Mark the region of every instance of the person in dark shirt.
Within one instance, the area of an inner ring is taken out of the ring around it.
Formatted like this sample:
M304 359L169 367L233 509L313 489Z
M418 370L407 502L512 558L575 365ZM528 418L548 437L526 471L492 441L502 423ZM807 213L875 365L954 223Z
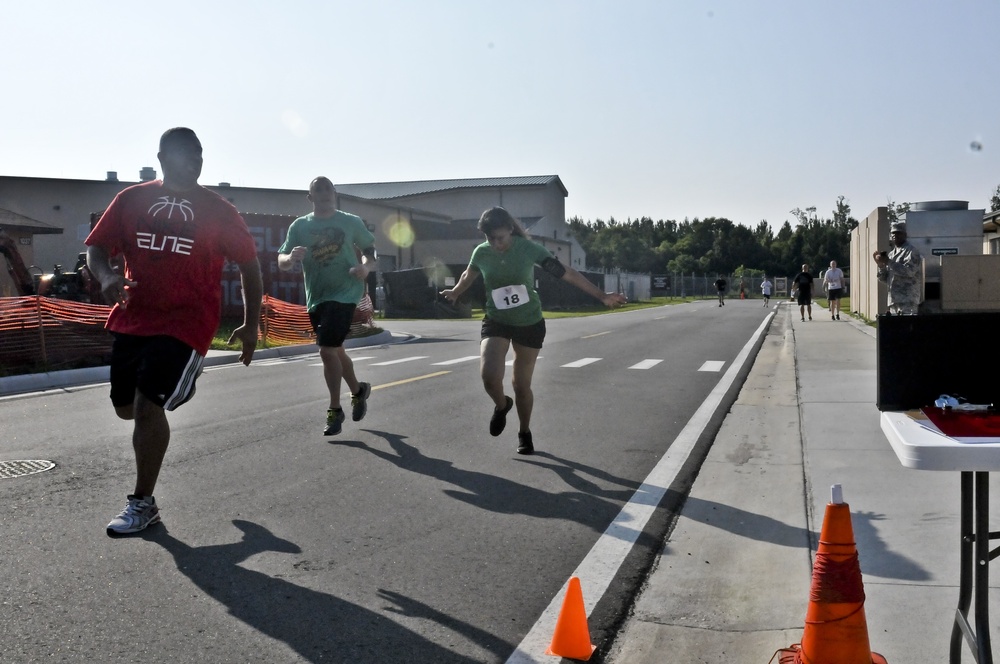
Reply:
M800 273L793 278L793 283L797 290L797 302L800 308L800 316L802 321L806 320L806 314L808 311L808 319L812 321L811 308L811 299L813 282L813 278L809 272L809 268L808 264L803 264Z
M719 307L724 306L724 298L727 286L727 281L720 275L718 279L713 283L717 290L719 302Z

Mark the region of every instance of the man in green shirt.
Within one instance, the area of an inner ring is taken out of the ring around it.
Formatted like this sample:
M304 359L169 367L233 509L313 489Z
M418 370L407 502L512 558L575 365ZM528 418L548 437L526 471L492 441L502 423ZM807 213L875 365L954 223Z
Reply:
M290 225L278 257L279 269L287 271L300 264L304 273L306 302L324 369L324 377L330 396L324 435L338 435L346 418L340 404L340 385L342 379L352 392L352 420L359 421L365 416L372 385L357 380L352 362L342 346L349 332L355 309L364 293L365 280L375 264L374 236L367 228L361 218L337 209L337 193L331 180L325 177L317 177L311 182L308 197L313 205L313 212L297 219ZM363 252L358 262L356 250Z

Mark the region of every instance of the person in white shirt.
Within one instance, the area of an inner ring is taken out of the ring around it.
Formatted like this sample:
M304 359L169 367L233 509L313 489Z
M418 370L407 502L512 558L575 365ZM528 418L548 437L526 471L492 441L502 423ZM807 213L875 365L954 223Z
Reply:
M773 286L772 282L764 275L761 285L762 294L764 299L763 307L768 307L770 297L772 292Z
M830 268L825 272L823 283L824 287L827 291L831 320L840 320L840 300L843 294L844 278L843 271L837 267L836 261L830 261Z

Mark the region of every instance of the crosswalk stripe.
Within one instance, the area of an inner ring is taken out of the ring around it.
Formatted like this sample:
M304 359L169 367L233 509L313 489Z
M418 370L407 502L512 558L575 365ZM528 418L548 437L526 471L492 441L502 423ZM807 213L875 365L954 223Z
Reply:
M481 359L479 355L469 355L443 361L431 363L431 366L447 366L470 362ZM600 361L605 358L587 357L561 365L560 368L581 368ZM726 361L705 361L697 370L701 372L721 372L726 365ZM633 370L646 370L651 369L662 363L664 359L645 359L626 368ZM430 356L413 356L394 360L374 363L367 366L387 366L426 359ZM255 362L253 366L270 366L295 362L296 358L282 358ZM361 356L350 358L355 361L374 359L375 356ZM513 366L513 359L505 360L505 366ZM308 364L315 367L323 366L321 362ZM217 368L224 368L229 365L221 365L221 367L212 367L205 370L213 370ZM536 360L541 360L544 356L539 355Z
M413 356L400 359L371 364L370 366L385 366L397 364L419 360L423 359L427 359L428 356Z
M640 370L649 369L655 366L664 360L658 359L647 359L627 368L631 369L635 369Z
M301 362L306 358L300 357L283 357L281 358L273 358L255 361L249 366L253 367L260 367Z
M440 362L432 363L432 366L443 366L461 363L473 360L480 360L479 354L474 356L467 356L455 359Z
M577 368L585 366L599 361L603 358L591 358L587 357L567 364L561 365L564 368Z
M513 361L514 363L513 357L505 362L505 366L509 366L507 367L513 366ZM536 357L536 362L540 360L544 359L544 356L540 355Z

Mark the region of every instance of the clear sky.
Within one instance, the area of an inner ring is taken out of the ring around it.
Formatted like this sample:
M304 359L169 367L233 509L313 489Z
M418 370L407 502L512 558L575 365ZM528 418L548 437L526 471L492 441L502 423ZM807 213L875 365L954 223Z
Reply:
M763 219L775 226L794 219L789 210L814 206L827 218L842 194L858 219L888 201L967 200L973 208L987 208L1000 174L1000 0L336 0L119 2L53 0L2 3L0 22L4 27L0 129L0 175L100 179L110 170L133 182L144 165L160 169L155 157L158 137L168 126L190 126L199 134L206 152L202 183L299 189L320 173L344 183L557 174L568 188L567 216L670 219L725 217L751 228Z

